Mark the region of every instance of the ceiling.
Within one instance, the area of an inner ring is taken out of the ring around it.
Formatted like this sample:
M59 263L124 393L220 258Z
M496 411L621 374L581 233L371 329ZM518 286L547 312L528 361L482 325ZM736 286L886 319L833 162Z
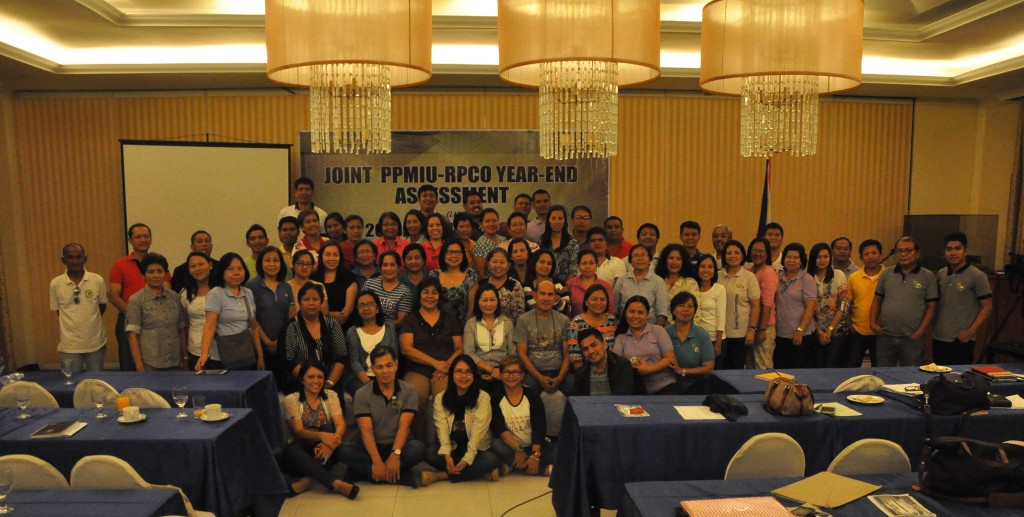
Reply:
M266 79L262 0L5 0L0 3L0 88L17 91L94 91L256 89L281 88ZM865 0L864 85L849 94L862 96L962 98L988 102L1024 97L1024 0ZM515 88L497 78L497 0L433 0L433 79L419 88ZM707 0L665 0L661 2L662 76L640 89L698 91L701 8Z

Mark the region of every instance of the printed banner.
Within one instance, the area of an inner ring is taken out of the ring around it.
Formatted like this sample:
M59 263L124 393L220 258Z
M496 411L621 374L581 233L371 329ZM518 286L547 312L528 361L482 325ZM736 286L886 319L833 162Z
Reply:
M366 237L376 237L373 226L382 212L393 211L402 218L409 209L418 208L417 191L424 184L434 185L438 190L438 210L450 219L461 210L466 192L480 192L485 207L496 208L503 222L512 211L514 199L520 192L530 195L537 189L548 190L553 204L562 204L569 212L575 205L586 205L593 211L593 221L603 221L608 212L609 162L605 159L586 159L563 161L541 159L539 152L537 131L417 131L413 132L393 132L393 149L391 154L315 154L310 152L308 131L300 133L300 151L303 175L316 183L315 203L329 211L338 211L343 215L360 214L366 222Z

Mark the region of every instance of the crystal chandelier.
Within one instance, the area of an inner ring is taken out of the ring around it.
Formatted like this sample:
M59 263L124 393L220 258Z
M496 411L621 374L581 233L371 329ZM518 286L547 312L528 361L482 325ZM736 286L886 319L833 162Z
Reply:
M740 155L766 157L785 151L795 156L814 155L817 147L819 95L836 93L856 88L861 82L864 0L715 0L704 6L701 32L701 59L700 86L707 92L739 96L741 100Z
M268 76L272 81L289 86L304 86L310 88L310 128L311 148L314 153L386 153L391 151L391 89L423 83L431 77L431 0L266 0L266 29Z
M618 90L620 86L633 85L653 80L659 76L660 53L659 1L650 0L499 0L498 22L500 75L504 80L520 85L539 88L540 153L545 159L607 158L617 154Z

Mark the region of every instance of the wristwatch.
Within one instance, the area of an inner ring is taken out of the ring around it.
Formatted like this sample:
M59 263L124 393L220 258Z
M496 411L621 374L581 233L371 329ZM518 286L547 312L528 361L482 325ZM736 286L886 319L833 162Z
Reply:
M402 452L402 450L397 448L392 450L392 454L393 454L396 456L401 456Z
M797 332L803 332L805 328L798 326L796 329Z
M325 383L328 388L332 388L336 385L335 384L334 382L330 380L326 380Z

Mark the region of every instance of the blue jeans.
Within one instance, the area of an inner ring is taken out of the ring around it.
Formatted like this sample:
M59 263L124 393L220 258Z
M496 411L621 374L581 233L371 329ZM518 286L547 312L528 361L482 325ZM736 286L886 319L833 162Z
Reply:
M479 478L499 467L500 463L499 457L493 452L489 450L479 450L472 464L465 467L459 475L449 475L449 480L453 483L475 479ZM431 466L440 471L447 471L447 466L445 457L438 454L438 450L439 446L434 446L426 454L425 461ZM452 459L457 464L462 458L453 456Z
M923 340L899 336L883 335L877 335L876 348L878 358L877 367L897 366L920 366L923 362Z
M86 353L77 353L59 352L62 361L71 361L73 372L80 372L84 369L90 372L99 372L103 370L103 366L106 348L105 346L95 351Z
M342 462L346 464L350 470L363 479L372 479L372 459L363 445L361 438L357 437L356 444L343 444L339 451ZM402 448L402 453L400 457L400 469L403 479L409 475L412 467L425 459L426 447L424 443L414 439L408 439ZM376 444L381 459L386 461L392 453L391 444Z

